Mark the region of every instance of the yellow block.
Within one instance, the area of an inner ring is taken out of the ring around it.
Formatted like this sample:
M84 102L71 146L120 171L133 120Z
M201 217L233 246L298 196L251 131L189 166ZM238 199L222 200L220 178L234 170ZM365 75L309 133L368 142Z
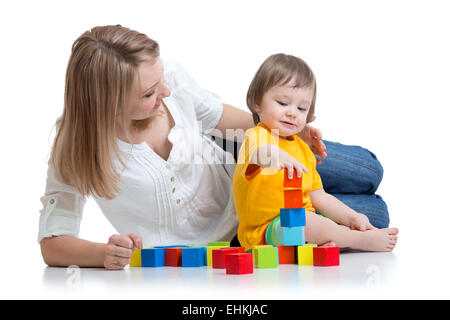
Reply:
M253 263L255 265L257 265L257 256L258 250L256 249L263 247L274 247L271 245L255 245L253 246L252 247Z
M297 247L297 259L298 265L313 265L313 247L317 247L317 244L305 244L305 245Z
M139 249L134 249L134 250L131 256L131 261L129 265L131 267L142 267L141 258L141 250Z
M212 266L212 251L216 249L225 248L229 246L208 246L207 249L207 266Z

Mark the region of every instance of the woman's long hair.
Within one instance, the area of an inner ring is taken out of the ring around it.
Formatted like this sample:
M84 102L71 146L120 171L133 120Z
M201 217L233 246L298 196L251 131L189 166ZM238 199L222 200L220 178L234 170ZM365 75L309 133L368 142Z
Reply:
M117 141L118 137L117 131L117 125L124 127L124 113L130 99L130 92L137 73L137 69L140 63L155 58L159 56L159 45L144 34L143 34L118 25L97 27L85 32L74 42L67 68L66 75L63 115L56 121L56 134L52 149L51 160L63 180L72 185L84 196L92 195L108 199L113 199L119 190L118 185L121 176L116 167L115 158L119 160L124 167L124 163L120 157Z

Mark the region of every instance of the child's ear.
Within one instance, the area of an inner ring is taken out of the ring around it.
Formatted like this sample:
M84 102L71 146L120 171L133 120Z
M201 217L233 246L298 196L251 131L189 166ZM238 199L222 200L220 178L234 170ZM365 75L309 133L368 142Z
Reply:
M255 104L252 109L254 109L252 110L256 113L259 113L261 111L261 107L257 104Z

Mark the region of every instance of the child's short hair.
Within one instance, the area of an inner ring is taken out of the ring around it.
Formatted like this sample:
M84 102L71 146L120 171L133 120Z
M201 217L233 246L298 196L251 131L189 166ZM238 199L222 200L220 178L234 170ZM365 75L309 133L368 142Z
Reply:
M315 111L316 87L316 82L314 74L308 65L300 58L290 55L280 53L272 55L265 60L256 73L249 87L247 95L247 103L248 107L252 113L255 125L260 121L257 113L253 111L253 107L260 104L265 93L274 86L280 86L285 85L294 79L295 81L295 88L310 87L314 88L314 93L311 105L307 117L307 124L311 121Z

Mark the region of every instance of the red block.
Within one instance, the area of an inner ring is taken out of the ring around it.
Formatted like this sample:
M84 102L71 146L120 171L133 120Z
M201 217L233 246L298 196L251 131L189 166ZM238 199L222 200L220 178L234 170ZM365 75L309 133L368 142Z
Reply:
M303 194L302 189L288 189L284 190L284 208L288 209L293 208L303 208Z
M226 260L226 274L249 274L253 273L253 258L251 253L235 253L231 254L228 254Z
M279 264L295 264L295 246L291 246L275 245L277 246L274 246L278 248L278 252Z
M215 268L222 268L222 269L226 267L226 256L233 253L245 253L245 248L243 247L227 247L225 248L217 249L212 251L212 267Z
M337 266L340 264L339 253L339 247L314 247L313 250L313 265L316 266Z
M177 267L182 266L182 262L181 253L182 248L180 247L175 247L171 248L165 248L165 266L172 266Z
M302 188L302 177L298 178L297 177L297 172L295 168L294 170L292 179L288 179L288 170L286 169L284 169L284 179L283 186L286 188L295 188L299 189Z

